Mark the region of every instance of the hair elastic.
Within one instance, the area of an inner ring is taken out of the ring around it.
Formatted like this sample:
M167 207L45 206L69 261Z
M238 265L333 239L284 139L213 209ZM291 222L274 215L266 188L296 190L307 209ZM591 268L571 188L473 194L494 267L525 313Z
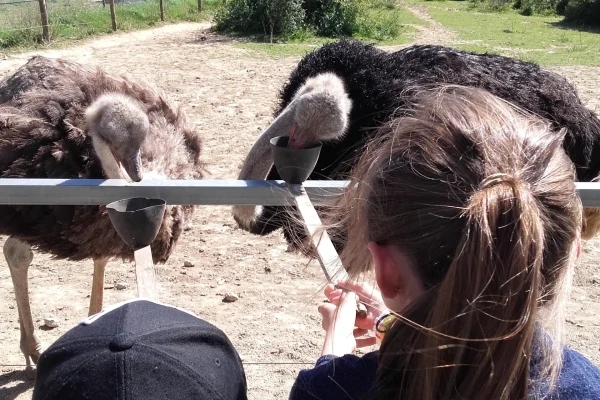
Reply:
M375 335L377 344L380 345L385 335L391 324L395 320L395 316L390 313L386 313L378 318L375 324Z

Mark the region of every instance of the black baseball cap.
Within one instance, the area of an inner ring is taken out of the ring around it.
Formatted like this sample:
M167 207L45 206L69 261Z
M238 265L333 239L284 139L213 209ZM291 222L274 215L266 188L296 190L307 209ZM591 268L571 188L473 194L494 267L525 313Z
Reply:
M62 336L41 355L37 365L37 375L32 400L69 400L73 399L100 400L152 400L157 399L172 400L195 399L236 400L247 399L246 379L240 358L229 339L220 329L184 310L146 300L134 300L110 308L85 320Z

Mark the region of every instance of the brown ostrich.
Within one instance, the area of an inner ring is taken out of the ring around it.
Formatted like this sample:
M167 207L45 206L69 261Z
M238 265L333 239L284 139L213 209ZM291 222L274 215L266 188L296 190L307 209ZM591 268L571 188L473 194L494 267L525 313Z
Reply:
M101 70L86 69L81 65L63 60L35 57L0 83L0 178L125 179L132 182L144 179L201 179L202 167L200 161L201 139L189 126L183 110L170 102L164 94L149 85L143 85L121 77L111 76ZM27 274L33 255L31 248L50 254L56 259L82 260L91 258L94 262L93 282L89 310L90 315L102 310L105 265L111 257L130 261L133 255L113 228L104 206L0 206L0 234L9 236L4 245L4 254L12 276L20 321L21 335L20 347L25 357L28 372L34 371L32 363L37 363L41 346L35 335L29 300ZM151 246L154 262L163 263L167 261L186 223L192 216L193 206L167 206L161 229Z

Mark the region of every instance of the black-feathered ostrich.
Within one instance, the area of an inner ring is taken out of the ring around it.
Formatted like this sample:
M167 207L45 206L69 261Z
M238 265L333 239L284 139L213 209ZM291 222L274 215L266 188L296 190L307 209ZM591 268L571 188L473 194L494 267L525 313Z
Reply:
M319 160L309 179L346 179L366 143L379 127L393 116L398 116L411 112L411 92L440 84L452 84L480 87L550 121L556 130L566 129L564 147L575 165L578 179L583 182L596 179L600 173L600 119L582 104L574 87L559 75L545 70L534 64L500 56L459 51L448 47L424 45L411 47L391 53L357 41L341 41L325 45L303 58L280 93L280 106L276 113L277 118L262 134L249 152L238 179L281 179L271 162L269 151L269 138L280 135L292 135L291 146L304 147L321 142L323 146ZM268 205L257 211L254 206L236 206L233 211L234 217L241 228L256 234L267 234L281 227L288 242L294 247L305 239L304 230L290 217L289 208ZM583 237L590 239L600 230L600 209L585 208ZM343 248L344 240L342 235L334 242L339 251Z
M50 178L125 179L139 182L143 177L151 179L201 179L201 138L189 128L184 112L156 89L119 77L110 76L101 70L89 70L78 64L57 59L34 57L11 76L0 82L0 178ZM97 313L102 308L105 265L109 259L117 257L131 261L133 254L113 228L104 206L0 206L0 234L9 236L3 247L14 284L21 329L21 346L29 372L40 355L40 345L35 335L28 294L27 271L33 256L31 247L60 259L79 260L91 258L95 262L89 314ZM168 259L186 223L192 216L193 208L189 206L167 206L160 231L151 246L154 262L163 263Z

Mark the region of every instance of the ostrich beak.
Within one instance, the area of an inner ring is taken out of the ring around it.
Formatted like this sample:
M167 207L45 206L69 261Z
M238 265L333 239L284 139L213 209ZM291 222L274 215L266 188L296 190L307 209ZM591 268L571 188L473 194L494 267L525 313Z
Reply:
M125 156L118 156L113 150L113 155L119 167L119 170L124 179L129 183L138 182L142 180L143 176L141 162L141 156L139 151L135 151L124 155Z
M301 141L296 134L297 126L296 122L291 126L288 142L288 147L291 148L296 149L300 149L302 146Z

